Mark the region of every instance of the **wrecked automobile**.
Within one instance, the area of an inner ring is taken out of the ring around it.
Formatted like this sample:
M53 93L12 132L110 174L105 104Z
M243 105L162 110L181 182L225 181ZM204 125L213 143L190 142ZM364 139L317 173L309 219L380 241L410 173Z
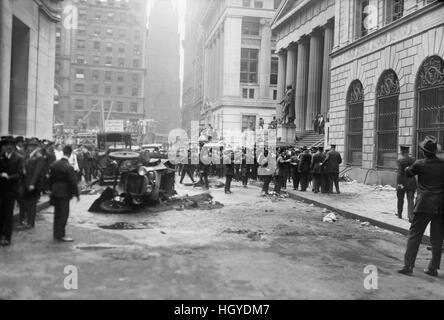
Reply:
M124 213L137 212L145 207L156 205L161 201L167 199L176 193L174 188L175 180L175 171L174 166L168 160L156 158L149 158L138 152L130 151L118 151L109 153L110 164L110 168L113 173L113 183L112 188L108 187L90 208L89 212L118 213Z

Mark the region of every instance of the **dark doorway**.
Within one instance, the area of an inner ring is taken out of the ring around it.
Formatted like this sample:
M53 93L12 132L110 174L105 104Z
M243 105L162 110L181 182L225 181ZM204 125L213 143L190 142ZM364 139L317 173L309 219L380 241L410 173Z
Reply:
M28 85L29 63L29 53L30 29L16 17L13 17L12 34L11 65L10 88L9 122L9 133L17 135L26 135L27 122L28 96Z

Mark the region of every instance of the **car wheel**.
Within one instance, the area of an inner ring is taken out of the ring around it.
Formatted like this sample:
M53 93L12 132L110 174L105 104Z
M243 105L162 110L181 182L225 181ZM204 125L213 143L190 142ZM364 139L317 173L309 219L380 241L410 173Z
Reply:
M107 200L100 203L100 208L107 213L119 214L123 213L127 213L131 212L132 208L128 203L114 200L113 199L111 200Z

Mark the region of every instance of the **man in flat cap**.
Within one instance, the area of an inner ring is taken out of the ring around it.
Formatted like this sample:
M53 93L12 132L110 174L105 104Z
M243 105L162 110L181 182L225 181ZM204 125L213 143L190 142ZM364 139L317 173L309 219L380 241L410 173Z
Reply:
M2 137L0 142L3 152L0 156L0 245L5 246L9 246L11 243L13 224L13 215L15 202L18 197L20 185L23 174L23 157L17 152L15 147L16 143L15 139L11 136Z
M431 223L430 232L430 240L432 247L432 258L428 266L424 271L427 275L437 277L440 266L444 233L444 161L437 158L437 139L432 136L427 136L419 146L424 155L424 159L417 160L413 165L405 169L407 176L418 176L418 192L414 209L413 221L410 228L405 256L404 257L404 267L397 272L407 275L412 275L418 251L424 233L429 223Z
M408 218L409 222L412 222L413 218L414 196L417 188L416 180L414 176L407 176L405 170L406 168L411 166L417 160L409 155L409 146L401 146L401 156L397 162L397 200L397 214L400 219L402 219L402 215L404 203L405 196L407 196L408 212Z

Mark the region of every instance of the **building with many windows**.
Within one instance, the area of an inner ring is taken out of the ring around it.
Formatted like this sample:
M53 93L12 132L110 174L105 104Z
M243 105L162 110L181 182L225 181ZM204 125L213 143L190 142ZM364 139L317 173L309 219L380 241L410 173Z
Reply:
M63 21L57 28L56 39L56 49L57 57L55 69L55 89L57 96L54 108L55 120L68 126L76 126L81 125L85 128L100 128L105 120L123 120L135 122L144 118L145 68L146 19L147 5L145 0L64 0Z
M188 0L185 19L185 38L183 42L184 56L184 68L182 100L182 128L186 130L189 136L191 133L191 121L199 122L201 109L203 108L204 70L204 32L200 22L200 18L208 0Z
M344 156L345 164L351 167L349 174L354 178L368 183L395 184L395 168L400 146L410 146L413 156L420 156L417 145L427 135L435 135L439 140L439 144L444 145L444 3L436 1L418 0L336 0L335 19L334 46L331 56L331 85L329 127L329 142L337 145L339 150Z
M55 41L56 25L60 20L59 11L61 1L51 0L32 1L26 0L16 0L14 1L0 1L0 131L0 135L18 135L30 137L34 136L48 139L52 137L52 129L54 89Z
M204 79L203 108L201 108L201 119L202 125L211 124L219 136L225 136L227 132L240 132L249 129L255 130L259 127L260 117L268 124L276 113L277 93L277 76L278 58L275 51L276 45L276 39L271 30L271 20L281 1L277 0L211 0L206 2L200 21L204 32L203 38L204 54Z

